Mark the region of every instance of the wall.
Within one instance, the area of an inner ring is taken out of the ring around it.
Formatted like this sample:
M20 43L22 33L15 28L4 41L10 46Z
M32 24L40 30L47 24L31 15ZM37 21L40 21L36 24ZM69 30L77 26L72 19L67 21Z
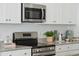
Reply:
M74 31L75 37L79 37L79 3L77 3L77 14L76 19L78 19L74 21L76 21L76 25L74 27Z
M6 40L6 36L10 36L12 40L12 33L15 32L21 32L25 31L23 32L32 31L37 31L38 33L38 37L41 38L45 37L43 34L44 32L52 30L58 30L60 32L64 33L65 31L70 29L73 30L75 35L73 36L79 37L79 22L78 24L79 20L79 9L78 7L77 14L77 21L76 25L49 25L39 24L41 25L35 24L0 24L0 40ZM79 6L79 5L78 4L78 6Z
M74 25L51 25L37 24L0 24L0 40L6 40L6 36L10 36L12 39L12 33L15 32L21 32L34 31L38 32L38 37L41 38L45 37L43 34L44 32L52 30L58 30L60 32L64 33L66 30L71 29L71 31L74 27ZM40 40L39 39L39 41L40 41Z

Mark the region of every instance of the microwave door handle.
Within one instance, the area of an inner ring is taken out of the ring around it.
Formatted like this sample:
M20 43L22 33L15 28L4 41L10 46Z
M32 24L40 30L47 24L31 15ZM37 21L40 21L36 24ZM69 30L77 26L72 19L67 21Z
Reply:
M42 19L43 21L44 11L43 13L43 8L41 9L42 11Z

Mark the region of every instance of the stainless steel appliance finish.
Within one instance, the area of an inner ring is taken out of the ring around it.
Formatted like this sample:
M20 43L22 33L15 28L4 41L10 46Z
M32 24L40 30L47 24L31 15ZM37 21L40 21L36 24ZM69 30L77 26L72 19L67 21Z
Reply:
M16 39L23 38L37 38L38 36L37 32L17 32L13 33L15 34L15 36Z
M46 6L44 5L37 4L27 3L23 3L21 4L22 6L21 10L22 8L22 22L29 22L33 23L38 22L36 23L43 22L44 22L46 18Z
M29 45L27 46L37 45L38 41L37 43L38 36L37 32L17 32L13 33L13 42L17 44L15 45Z
M20 45L31 46L32 47L31 50L31 55L34 56L54 56L55 54L55 44L51 43L53 44L42 43L38 43L38 38L37 40L38 37L37 32L17 32L13 33L13 42L17 44L15 45Z
M56 52L55 51L55 45L49 45L45 44L47 45L41 43L42 45L35 47L32 48L32 56L54 56Z

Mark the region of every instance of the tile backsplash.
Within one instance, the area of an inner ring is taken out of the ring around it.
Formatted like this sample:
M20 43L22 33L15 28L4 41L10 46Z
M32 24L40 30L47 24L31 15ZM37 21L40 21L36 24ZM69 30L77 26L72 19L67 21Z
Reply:
M10 36L12 39L12 33L15 32L27 32L32 31L30 32L34 31L38 32L38 38L44 38L45 36L43 34L44 32L52 30L57 30L62 33L66 32L65 31L70 29L71 31L74 27L74 25L52 25L38 24L0 24L0 40L5 40L7 36Z

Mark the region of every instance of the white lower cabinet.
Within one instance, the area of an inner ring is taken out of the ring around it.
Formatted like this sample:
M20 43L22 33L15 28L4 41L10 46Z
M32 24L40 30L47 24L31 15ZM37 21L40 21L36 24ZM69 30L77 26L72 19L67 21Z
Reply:
M56 56L79 56L79 50L73 50L65 52L56 53Z
M25 50L20 50L10 51L4 52L0 52L0 56L31 56L31 49L23 49Z
M66 45L60 45L56 46L56 55L59 56L70 56L75 55L79 55L79 44L68 44Z

